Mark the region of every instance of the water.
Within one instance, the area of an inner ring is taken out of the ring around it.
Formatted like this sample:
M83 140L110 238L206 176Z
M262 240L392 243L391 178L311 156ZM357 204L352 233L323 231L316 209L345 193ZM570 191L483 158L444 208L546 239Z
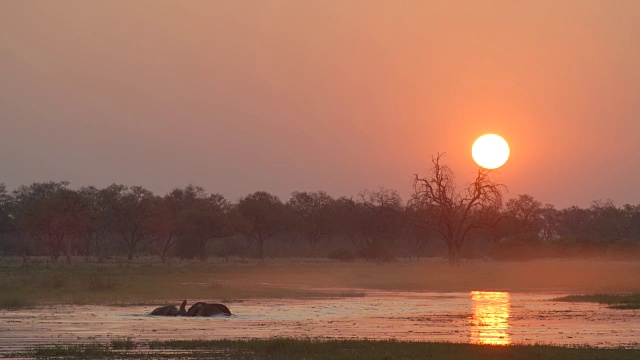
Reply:
M486 344L541 343L588 345L599 347L640 347L640 312L632 310L614 310L598 304L557 302L550 300L563 294L489 292L447 293L366 291L366 296L328 299L288 299L250 300L228 304L234 314L230 317L194 318L186 317L159 317L147 315L153 307L65 306L58 306L6 312L0 315L0 353L23 349L35 345L60 343L108 342L114 338L130 337L135 341L181 339L241 339L279 337L338 339L392 339L414 341L448 341Z

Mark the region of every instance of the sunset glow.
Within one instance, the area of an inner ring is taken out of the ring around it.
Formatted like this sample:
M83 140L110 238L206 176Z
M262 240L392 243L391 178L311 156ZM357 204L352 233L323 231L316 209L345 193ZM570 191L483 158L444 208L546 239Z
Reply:
M473 314L471 325L471 343L497 345L506 345L510 344L509 326L510 304L510 297L508 292L495 292L471 291L472 300Z
M0 345L0 359L51 356L58 358L229 358L276 358L316 360L330 358L457 359L640 359L640 5L640 0L484 1L408 0L404 1L124 0L0 0Z
M485 134L477 139L472 146L472 156L476 163L481 166L488 169L494 169L503 165L509 157L510 151L508 144L501 136L494 134Z

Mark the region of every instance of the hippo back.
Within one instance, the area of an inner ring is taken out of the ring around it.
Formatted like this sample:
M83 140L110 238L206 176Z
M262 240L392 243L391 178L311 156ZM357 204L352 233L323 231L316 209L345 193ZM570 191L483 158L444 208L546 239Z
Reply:
M203 302L197 302L191 306L187 312L187 316L210 316L222 314L231 315L230 310L225 305L221 304L210 304Z
M204 308L206 307L207 303L203 302L195 302L187 311L187 316L203 316L202 313Z
M211 304L209 305L217 308L217 309L226 315L231 315L231 313L228 307L222 304L216 303L215 304Z
M151 313L151 315L166 316L177 316L179 312L175 305L167 305L166 306L155 308Z

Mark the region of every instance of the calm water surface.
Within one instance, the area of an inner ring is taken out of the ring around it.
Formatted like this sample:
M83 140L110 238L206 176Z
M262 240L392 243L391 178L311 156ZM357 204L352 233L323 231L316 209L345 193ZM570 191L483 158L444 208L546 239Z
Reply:
M178 339L233 339L266 338L277 336L303 338L354 339L359 338L422 341L446 341L494 344L528 343L585 344L600 347L640 347L640 312L633 310L613 310L597 304L557 302L550 300L562 294L516 293L475 291L467 293L390 292L366 291L366 296L333 299L277 300L250 300L228 304L234 315L229 317L195 318L150 316L151 307L63 306L6 312L0 315L0 353L40 344L79 342L107 342L114 338L130 337L135 341Z

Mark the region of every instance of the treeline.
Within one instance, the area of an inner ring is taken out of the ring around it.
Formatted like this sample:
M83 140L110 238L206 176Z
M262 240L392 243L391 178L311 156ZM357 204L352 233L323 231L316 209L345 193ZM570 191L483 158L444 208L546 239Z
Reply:
M113 185L100 189L93 186L71 189L68 182L42 182L20 187L10 193L4 184L0 184L0 256L22 256L25 262L31 256L47 256L54 261L62 257L71 262L71 256L82 256L102 262L111 257L130 260L136 256L158 256L164 260L170 257L205 259L210 256L227 257L327 257L347 261L359 258L374 261L390 261L398 257L446 256L447 249L440 232L422 224L430 223L423 218L444 216L437 212L421 212L420 208L403 203L397 191L383 188L373 191L364 191L356 196L333 198L325 192L293 192L285 203L275 195L261 191L250 194L234 202L217 193L208 193L201 187L190 185L160 196L140 186ZM521 195L500 205L476 210L484 220L481 226L470 228L461 257L469 258L525 259L539 257L596 256L630 257L639 255L640 246L640 205L625 205L619 208L610 202L594 202L590 208L571 207L559 210L550 205L545 205L528 195Z

